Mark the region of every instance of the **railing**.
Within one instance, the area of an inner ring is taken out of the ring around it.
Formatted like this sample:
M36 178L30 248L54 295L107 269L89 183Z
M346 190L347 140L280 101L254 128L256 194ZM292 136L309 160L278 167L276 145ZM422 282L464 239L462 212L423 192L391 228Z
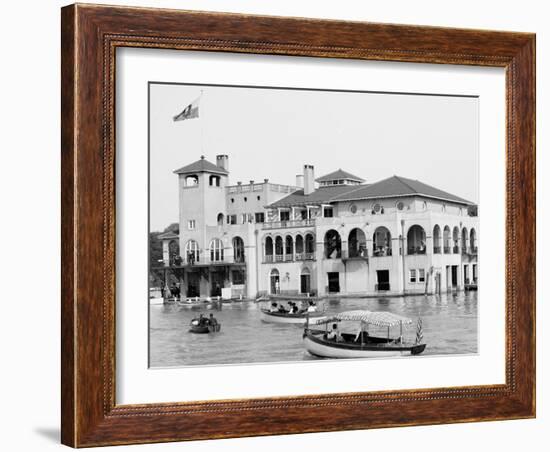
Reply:
M315 252L309 252L311 253L306 252L305 255L305 260L315 260Z
M435 245L433 249L434 254L441 254L441 247L439 246L436 247Z
M275 261L278 262L282 262L283 260L283 255L281 254L276 254L275 257Z
M426 249L424 246L423 248L419 247L415 247L411 248L408 248L407 253L409 255L422 255L426 254Z
M300 261L304 260L304 253L296 253L295 255L295 259L296 261Z
M450 246L444 246L444 254L450 254L451 249Z
M315 219L301 219L299 220L289 220L269 222L263 223L262 228L265 230L272 229L302 227L315 226Z
M373 257L379 257L392 256L392 249L389 247L377 247L373 252Z
M461 251L462 254L468 254L468 248L466 246L462 246Z
M265 255L265 262L273 262L273 255Z
M475 255L477 255L478 251L478 247L476 245L475 247L471 247L470 250L470 254Z
M286 254L283 261L288 262L293 260L293 255L291 254Z
M245 257L243 256L234 256L233 260L235 264L236 263L244 263L245 261Z
M458 254L459 252L459 246L453 246L453 254Z

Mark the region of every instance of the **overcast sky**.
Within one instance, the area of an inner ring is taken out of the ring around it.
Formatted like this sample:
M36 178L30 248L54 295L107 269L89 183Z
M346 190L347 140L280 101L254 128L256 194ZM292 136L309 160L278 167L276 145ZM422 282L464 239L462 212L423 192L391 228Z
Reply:
M314 91L255 88L150 84L150 227L152 231L162 229L178 219L178 194L177 177L172 171L199 159L202 154L213 163L217 154L229 154L230 183L268 178L273 182L293 185L304 164L314 164L316 177L341 168L361 177L370 183L395 175L416 179L477 203L479 195L478 132L478 98L465 97ZM203 92L199 107L199 118L176 122L171 119L201 94L201 88Z

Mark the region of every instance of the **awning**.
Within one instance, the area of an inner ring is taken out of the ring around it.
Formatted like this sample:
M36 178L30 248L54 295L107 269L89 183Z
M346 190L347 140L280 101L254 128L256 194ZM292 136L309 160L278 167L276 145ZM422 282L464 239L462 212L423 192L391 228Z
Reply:
M405 325L414 323L411 319L389 312L381 311L353 310L355 311L348 311L340 313L334 316L315 323L329 323L335 321L359 321L381 327L389 327L401 324Z

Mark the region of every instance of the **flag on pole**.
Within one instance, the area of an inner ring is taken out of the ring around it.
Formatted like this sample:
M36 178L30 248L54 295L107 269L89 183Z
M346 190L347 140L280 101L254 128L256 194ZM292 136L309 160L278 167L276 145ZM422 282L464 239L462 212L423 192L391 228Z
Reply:
M199 118L199 107L200 95L199 97L192 102L192 103L185 107L183 111L177 115L173 117L173 122L180 121L190 119Z
M423 334L422 319L420 318L419 317L417 322L416 339L416 344L418 344L422 343L423 338Z

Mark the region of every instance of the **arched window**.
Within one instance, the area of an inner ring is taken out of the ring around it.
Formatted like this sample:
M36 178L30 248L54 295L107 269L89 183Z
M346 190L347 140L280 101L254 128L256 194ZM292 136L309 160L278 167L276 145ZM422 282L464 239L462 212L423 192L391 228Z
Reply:
M271 237L267 236L265 240L265 261L268 262L272 262L273 260L273 250L274 252L273 245L273 241Z
M426 254L426 235L424 230L421 226L417 225L412 225L409 229L407 233L407 254Z
M462 237L462 244L461 242L462 252L464 254L466 254L468 245L468 231L466 227L463 227L461 235Z
M303 260L304 258L304 242L303 238L299 233L296 237L295 242L295 259L298 260Z
M360 228L355 228L350 231L348 238L348 253L350 258L355 257L367 257L367 249L366 238L365 234Z
M197 175L188 175L185 179L185 186L187 187L198 186L199 180Z
M391 233L387 228L383 226L379 226L374 232L373 237L373 256L377 257L380 256L392 256L392 250Z
M279 271L276 269L272 269L270 273L270 293L272 294L276 294L280 293L280 280Z
M444 254L450 254L451 250L451 244L450 246L451 237L451 233L449 225L444 227L443 236L443 242Z
M238 236L234 237L232 243L233 243L234 261L234 262L239 263L244 263L245 261L245 253L244 242L242 238Z
M213 262L223 261L224 259L224 253L223 244L221 240L216 238L211 241L209 246L210 252L210 260Z
M440 225L435 225L433 231L433 253L436 254L441 254L441 230L439 226Z
M220 185L220 176L214 175L210 175L209 180L209 185L219 187Z
M307 260L311 260L315 259L315 241L314 237L311 233L307 233L305 237L305 257Z
M281 236L277 236L275 239L275 260L279 262L283 261L283 240Z
M470 250L472 254L476 254L477 253L477 249L476 232L474 228L473 227L470 231Z
M324 242L325 256L328 259L337 258L341 258L341 238L339 233L336 230L332 229L325 234Z
M285 255L286 261L292 261L293 257L293 249L294 247L293 240L292 236L288 235L285 238Z
M459 252L460 231L459 228L455 226L453 229L453 254L458 254Z
M199 248L198 243L194 240L189 240L186 245L185 250L185 254L187 263L191 265L192 265L200 260Z
M180 254L179 242L176 240L171 240L168 245L169 255L170 265L181 265L182 261Z
M217 225L219 226L223 226L224 222L224 215L223 213L219 213L217 216Z

